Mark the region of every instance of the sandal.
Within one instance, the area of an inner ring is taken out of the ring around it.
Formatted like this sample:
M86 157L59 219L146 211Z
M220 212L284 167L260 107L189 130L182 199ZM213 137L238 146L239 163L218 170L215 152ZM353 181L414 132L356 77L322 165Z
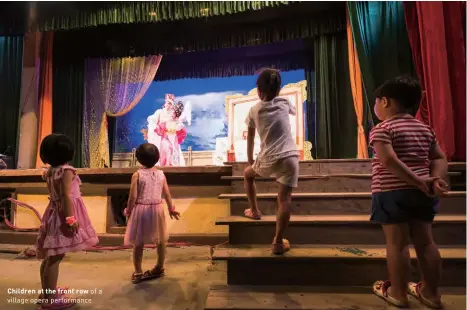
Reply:
M434 302L427 299L421 294L421 287L423 282L415 283L413 282L409 282L408 287L408 293L412 296L416 298L418 300L425 306L434 309L442 309L443 307L441 301L438 302Z
M164 276L164 272L165 270L164 268L160 268L156 266L153 269L145 271L142 277L142 281L150 280L155 278L159 278L163 276Z
M135 271L132 275L131 280L133 284L137 284L141 282L142 280L143 274L141 273L135 273Z
M376 281L373 285L373 292L379 297L383 299L388 303L396 307L401 308L406 308L409 306L408 303L403 302L394 298L388 294L388 290L391 285L391 283L388 279L387 281Z
M288 240L286 239L282 239L282 243L278 243L276 242L276 238L274 238L272 246L272 250L273 254L277 255L281 255L290 250L290 244Z
M258 210L258 212L253 212L251 208L244 210L244 216L251 219L256 220L260 220L261 218L261 214Z
M39 310L61 310L68 309L74 306L76 303L69 301L64 300L62 295L57 296L55 297L61 297L53 302L55 303L44 303L39 305L36 309Z

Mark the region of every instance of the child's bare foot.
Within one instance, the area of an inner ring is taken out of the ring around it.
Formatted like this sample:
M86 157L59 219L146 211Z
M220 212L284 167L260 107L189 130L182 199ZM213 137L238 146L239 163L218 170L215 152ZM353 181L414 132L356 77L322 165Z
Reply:
M256 220L260 220L261 218L261 212L258 210L255 211L250 208L245 210L244 211L244 216L251 219Z
M442 307L441 297L439 296L433 295L428 293L424 288L423 282L416 283L412 282L410 282L408 286L408 293L419 300L422 304L430 308L435 309L441 309Z
M290 244L288 240L286 239L282 239L282 242L277 242L275 237L272 244L272 250L273 254L278 255L280 255L290 250Z

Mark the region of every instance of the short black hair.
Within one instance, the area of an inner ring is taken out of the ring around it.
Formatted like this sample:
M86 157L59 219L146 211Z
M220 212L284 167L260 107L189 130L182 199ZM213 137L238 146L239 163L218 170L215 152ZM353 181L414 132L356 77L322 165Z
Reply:
M261 70L258 77L257 82L257 87L260 92L266 97L261 100L269 101L275 98L279 92L281 87L281 76L278 70L266 68Z
M405 111L409 111L415 113L418 108L422 98L422 89L420 83L415 79L409 76L400 76L389 80L382 84L375 92L375 97L380 99L384 97L396 100L401 106Z
M66 164L72 161L75 153L75 149L73 144L71 140L66 135L54 133L45 137L42 141L40 147L40 157L43 163L53 166L51 167L55 167Z
M136 151L136 157L139 163L143 165L148 168L152 168L159 161L159 157L160 157L158 148L153 144L149 143L144 143L139 146Z

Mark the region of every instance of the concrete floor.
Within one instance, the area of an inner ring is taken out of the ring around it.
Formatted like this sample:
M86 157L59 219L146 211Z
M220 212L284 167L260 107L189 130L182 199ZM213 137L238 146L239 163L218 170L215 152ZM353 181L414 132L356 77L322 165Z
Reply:
M225 264L212 264L209 259L210 251L209 247L188 247L186 248L169 248L166 263L166 274L164 278L133 285L130 280L133 269L130 250L97 253L89 252L82 252L68 255L61 265L59 280L59 286L77 289L100 290L102 294L82 294L69 296L86 298L91 300L91 304L82 304L72 309L96 309L108 310L112 309L185 310L203 310L211 284L226 284ZM19 304L20 299L30 299L37 298L37 294L8 294L8 288L36 290L40 288L39 270L40 262L34 259L21 260L15 259L16 255L12 254L0 254L0 265L2 269L0 276L0 309L10 310L23 309L35 309L33 305ZM144 254L143 268L150 269L155 262L157 256L155 250L147 250ZM14 304L8 303L8 298L16 297Z
M121 309L130 310L134 309L151 310L200 310L204 309L210 285L226 285L226 265L222 262L211 263L210 258L210 247L183 247L181 248L168 248L166 267L166 274L164 278L133 285L130 280L133 269L130 250L72 253L67 256L61 265L59 280L59 286L77 290L89 290L89 293L75 294L69 297L91 300L89 304L80 304L72 309L106 310ZM0 245L0 265L2 269L0 276L0 309L10 310L35 309L33 304L20 304L21 300L29 300L37 298L37 294L10 294L7 289L21 289L36 290L40 288L39 271L40 261L33 259L17 259L15 254L7 254L3 252L23 250L25 246L9 245ZM351 294L341 292L336 300L336 294L311 294L298 309L309 309L310 305L319 310L354 309L392 309L381 300L370 293L358 294ZM465 290L459 295L445 296L446 310L464 310L466 306L465 299ZM144 270L152 267L156 260L156 250L145 250L143 265ZM285 297L281 294L265 294L267 300L261 302L265 309L285 309L289 306L277 308L266 307L267 303ZM231 301L225 300L221 309L232 309L239 305L230 305ZM285 304L289 304L292 295L287 295ZM96 290L97 294L92 294L90 290ZM424 309L416 303L418 309ZM16 298L12 303L12 297Z

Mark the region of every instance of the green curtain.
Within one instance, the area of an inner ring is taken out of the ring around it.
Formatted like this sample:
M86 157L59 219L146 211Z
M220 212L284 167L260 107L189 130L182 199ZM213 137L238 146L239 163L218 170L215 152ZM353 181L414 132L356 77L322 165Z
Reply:
M21 86L23 58L23 44L24 40L23 36L9 36L5 37L0 37L0 111L0 153L10 155L14 161L14 166L16 166L18 154L19 134L19 126L21 103Z
M315 141L316 159L341 158L356 158L357 152L357 121L352 98L348 61L347 39L345 33L340 33L335 35L317 37L314 41L315 80L316 90L314 95L315 109L315 131Z
M71 164L75 167L83 167L83 118L84 96L84 58L79 55L74 55L72 51L67 52L66 48L63 44L62 38L67 33L56 33L54 40L53 77L53 101L52 124L52 129L54 133L61 133L67 135L73 142L75 146L75 157Z
M112 2L96 3L81 3L77 2L73 3L73 8L70 14L70 3L38 3L39 28L43 31L60 30L65 30L115 24L152 23L166 21L173 21L197 18L206 18L216 16L224 16L237 13L261 10L266 8L275 7L288 4L288 1L191 1L149 1L145 2L141 1L116 2Z
M363 79L367 108L371 113L366 114L371 118L367 119L367 123L378 122L373 110L374 102L373 92L385 81L393 77L403 75L410 75L415 76L411 50L405 23L403 2L390 1L386 2L377 1L373 2L347 2L349 16Z

